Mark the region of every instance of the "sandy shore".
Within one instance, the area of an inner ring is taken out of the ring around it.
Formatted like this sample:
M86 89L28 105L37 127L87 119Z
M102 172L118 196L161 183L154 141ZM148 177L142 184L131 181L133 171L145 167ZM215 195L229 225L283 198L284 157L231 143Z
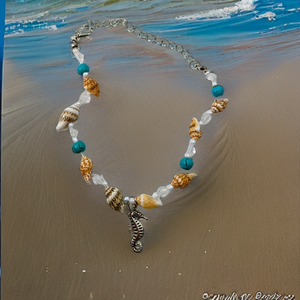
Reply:
M227 109L203 128L203 136L198 143L193 171L199 175L186 190L172 192L166 199L164 207L144 212L149 219L145 223L144 252L134 254L129 245L128 221L126 216L115 212L107 206L102 186L86 185L79 171L80 157L71 152L71 140L67 133L56 133L55 128L61 110L74 102L66 96L68 88L81 84L79 78L58 95L66 83L58 83L51 94L45 82L35 82L18 72L15 66L6 60L4 84L2 159L2 243L2 296L4 300L67 299L73 300L94 299L202 299L203 292L232 294L233 290L238 294L258 292L300 295L299 250L299 102L296 91L298 85L300 60L283 63L257 77L251 62L227 72L218 72L220 81L226 88L226 94L230 101ZM109 184L120 188L124 195L152 194L160 185L169 184L174 174L181 171L177 165L184 153L189 139L188 128L192 116L198 117L210 106L209 84L205 81L199 83L197 77L181 78L180 73L157 72L155 78L145 71L127 77L123 71L95 68L92 75L100 79L101 99L81 108L81 118L77 125L81 137L89 147L86 154L94 160L94 172L104 175ZM75 102L80 92L74 88L71 92Z

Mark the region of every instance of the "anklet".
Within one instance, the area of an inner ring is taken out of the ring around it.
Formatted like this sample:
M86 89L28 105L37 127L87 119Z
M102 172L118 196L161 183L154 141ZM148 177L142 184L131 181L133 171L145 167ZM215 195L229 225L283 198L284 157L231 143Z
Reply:
M143 245L140 240L144 234L144 230L140 219L147 219L144 214L137 210L138 206L148 209L162 206L161 198L165 197L175 188L184 188L189 185L191 181L196 175L195 173L179 173L174 176L171 183L160 187L152 195L142 194L136 197L131 196L124 197L119 189L109 185L102 175L92 173L93 161L83 154L86 148L85 142L77 139L78 134L78 130L74 129L74 125L78 118L79 114L79 109L81 105L90 103L92 94L99 98L100 94L98 82L89 76L89 66L84 63L84 55L80 52L79 43L81 38L88 38L93 32L95 28L100 27L110 28L111 27L122 26L129 32L148 42L173 50L181 54L188 63L191 69L202 72L212 84L212 94L216 98L209 109L202 114L199 121L194 116L189 128L190 140L186 151L183 158L179 162L180 167L185 170L190 170L194 165L192 157L196 154L195 142L203 135L200 127L210 122L213 114L223 111L227 105L228 99L223 99L224 88L217 84L217 75L211 72L191 55L182 45L169 41L163 38L147 32L138 27L134 26L123 18L116 18L103 21L95 20L89 20L77 30L71 38L71 52L79 62L77 70L78 74L83 76L83 84L84 90L81 94L78 101L63 111L56 128L57 131L69 130L73 142L72 151L75 153L81 153L81 157L80 170L85 181L89 184L92 182L96 185L104 185L107 202L112 209L123 213L125 207L128 212L128 216L130 224L129 230L132 235L130 243L132 250L137 253L142 251Z

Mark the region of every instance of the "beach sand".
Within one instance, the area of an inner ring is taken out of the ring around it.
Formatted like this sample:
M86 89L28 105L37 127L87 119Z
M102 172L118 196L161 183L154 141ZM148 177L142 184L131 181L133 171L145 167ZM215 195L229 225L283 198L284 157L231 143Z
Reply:
M66 72L48 82L42 78L38 80L19 71L16 65L6 59L4 68L3 130L2 141L2 300L105 299L202 299L202 293L249 293L253 295L257 292L300 295L299 248L299 101L296 92L299 81L300 59L278 60L276 66L263 55L227 70L216 71L229 99L229 103L225 111L214 116L211 122L202 128L203 136L196 145L195 167L191 170L198 174L187 189L174 191L165 199L163 207L150 210L142 210L149 219L145 224L144 248L142 253L136 254L130 248L127 216L113 211L106 203L103 186L86 185L79 171L80 156L71 152L72 142L67 132L57 133L54 128L63 109L78 100L81 79L74 73ZM178 163L185 151L189 140L188 129L192 117L200 118L201 114L211 106L210 83L200 79L183 64L175 71L164 66L178 63L174 57L159 49L160 55L154 63L142 68L121 64L119 69L100 66L101 60L95 61L91 75L100 81L101 99L92 98L92 103L81 107L81 116L76 126L80 137L88 146L86 153L94 162L94 173L103 174L110 185L117 187L126 195L152 194L159 186L169 184L175 174L181 172ZM53 66L43 66L50 75Z

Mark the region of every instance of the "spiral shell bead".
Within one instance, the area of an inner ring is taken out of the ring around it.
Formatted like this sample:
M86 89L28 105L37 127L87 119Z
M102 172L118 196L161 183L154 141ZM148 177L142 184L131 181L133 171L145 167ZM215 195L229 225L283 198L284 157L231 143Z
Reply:
M109 187L108 185L105 189L105 191L107 202L110 206L113 209L120 212L123 212L124 208L123 198L122 194L120 190L114 187Z
M222 111L226 108L228 101L228 99L222 99L220 100L215 100L213 103L211 107L211 111L214 113L217 113Z
M197 176L195 173L191 173L185 174L180 173L176 175L175 175L171 183L171 185L175 188L184 188L189 185L192 179Z
M71 123L75 123L77 121L79 114L79 110L80 104L77 102L75 103L69 107L65 108L61 115L58 123L56 127L56 130L59 131L63 131L68 129L68 125Z
M83 80L83 85L86 90L90 93L98 97L100 96L100 93L99 86L96 80L88 76L85 76Z
M92 160L87 157L83 155L82 156L82 157L80 165L80 170L82 175L86 182L90 184L92 169L93 165Z
M159 199L161 198L153 198L153 197L146 194L142 194L136 198L136 201L138 204L139 205L146 209L150 209L161 206L163 205L161 200Z
M200 137L201 139L202 133L202 131L200 129L200 125L197 119L195 118L193 118L189 128L189 133L192 139L196 140L197 141Z

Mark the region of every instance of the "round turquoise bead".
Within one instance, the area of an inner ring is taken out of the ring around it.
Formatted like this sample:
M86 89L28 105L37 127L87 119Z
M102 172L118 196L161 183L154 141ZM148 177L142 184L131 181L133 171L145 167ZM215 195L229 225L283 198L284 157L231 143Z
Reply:
M77 71L79 75L83 75L83 73L88 72L89 72L89 66L86 64L83 63L79 65L77 69Z
M216 85L212 88L212 92L213 96L218 97L223 95L224 93L224 87L220 85Z
M86 147L85 143L83 141L79 140L78 141L74 143L72 147L72 151L75 153L80 153L84 151L85 151Z
M186 170L190 170L193 166L194 163L192 158L187 158L185 157L181 159L180 162L180 167Z

